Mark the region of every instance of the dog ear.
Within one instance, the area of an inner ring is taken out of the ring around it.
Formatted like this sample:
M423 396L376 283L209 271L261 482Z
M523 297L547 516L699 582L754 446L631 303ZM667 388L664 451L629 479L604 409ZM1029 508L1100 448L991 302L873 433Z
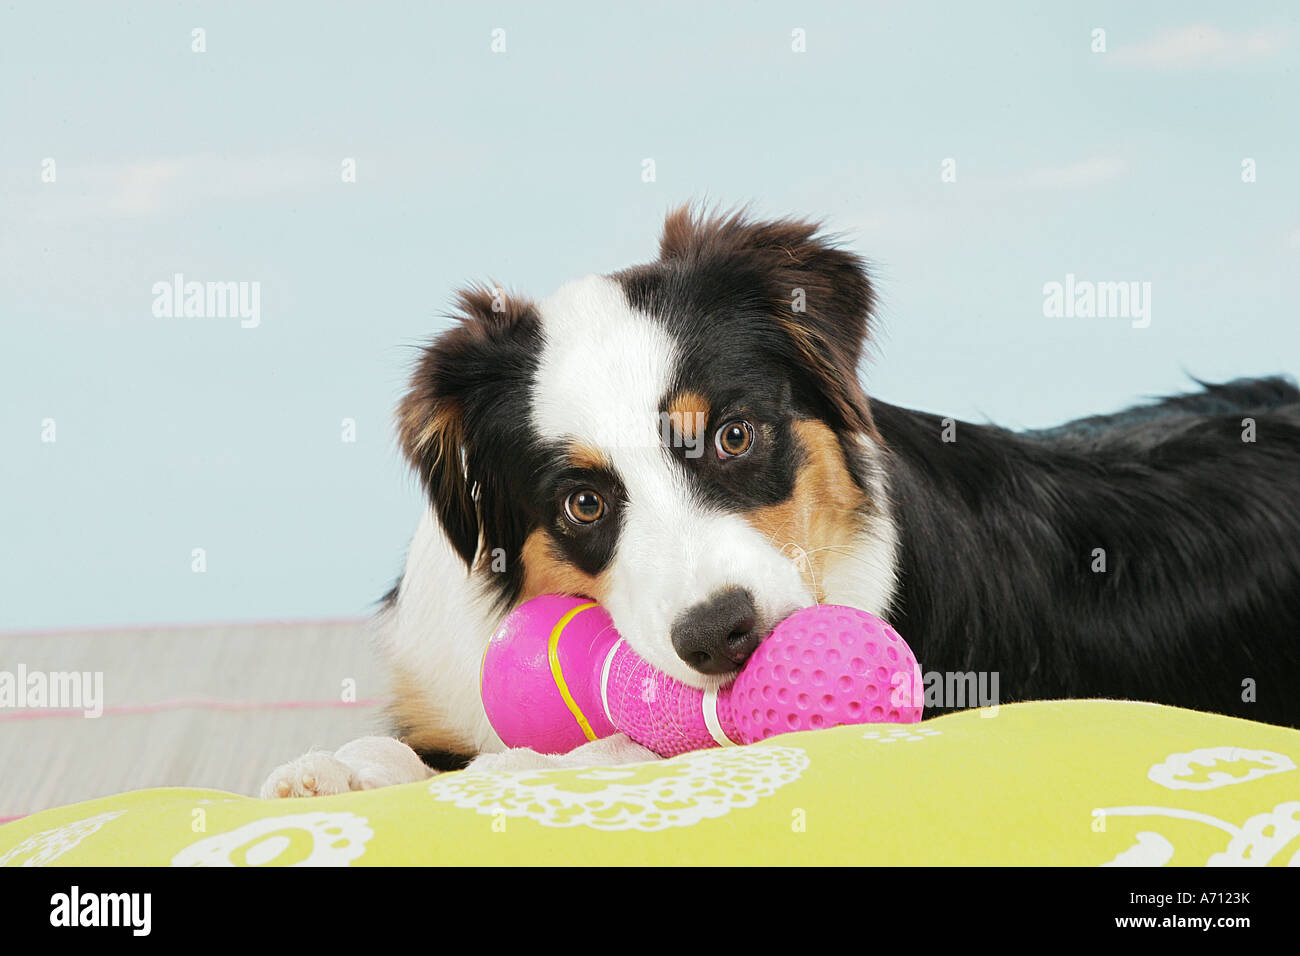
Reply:
M793 346L796 359L807 369L842 426L850 430L875 434L868 401L857 374L876 302L864 259L841 248L822 233L819 223L796 219L755 222L742 210L726 215L696 214L686 205L668 214L660 244L660 259L665 262L726 263L729 268L751 273L760 285L768 309Z
M405 457L419 476L444 532L467 566L472 567L482 545L490 549L505 529L499 527L503 511L497 471L483 460L483 443L473 424L491 413L484 411L510 387L506 377L519 363L512 361L512 353L527 346L529 330L536 334L536 313L530 300L508 296L498 287L475 286L457 293L457 325L442 334L424 350L397 411L397 433Z

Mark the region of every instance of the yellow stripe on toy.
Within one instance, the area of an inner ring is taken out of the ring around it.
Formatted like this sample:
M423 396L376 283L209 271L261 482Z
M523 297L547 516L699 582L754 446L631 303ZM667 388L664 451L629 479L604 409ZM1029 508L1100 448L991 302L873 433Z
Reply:
M552 677L566 705L580 726L588 741L595 741L597 737L588 720L573 698L563 676L558 654L559 641L564 629L573 618L583 611L598 606L594 601L573 608L563 615L551 631L548 646L548 656Z

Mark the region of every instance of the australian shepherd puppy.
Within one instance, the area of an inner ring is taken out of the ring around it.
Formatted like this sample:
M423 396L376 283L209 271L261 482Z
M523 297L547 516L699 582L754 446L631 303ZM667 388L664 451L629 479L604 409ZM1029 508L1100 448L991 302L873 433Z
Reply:
M729 681L776 622L815 601L854 606L887 618L908 640L926 672L995 674L1001 702L1060 697L1126 697L1300 726L1300 391L1283 379L1244 380L1048 430L1018 433L900 408L867 397L858 376L873 312L873 291L862 259L827 240L812 222L696 214L685 208L668 216L655 262L572 282L541 303L488 287L460 293L460 322L425 349L397 417L401 445L429 500L399 580L376 619L379 650L391 669L392 738L363 738L333 754L311 753L274 771L262 794L294 796L412 781L472 761L493 767L648 760L654 756L621 736L585 746L564 759L506 751L485 717L477 680L486 643L506 611L539 593L568 593L599 601L641 657L686 684L708 689Z

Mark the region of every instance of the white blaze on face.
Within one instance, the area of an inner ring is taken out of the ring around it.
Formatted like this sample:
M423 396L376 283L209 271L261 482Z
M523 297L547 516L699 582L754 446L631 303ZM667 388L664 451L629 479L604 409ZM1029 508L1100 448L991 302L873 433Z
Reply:
M671 643L671 625L678 615L726 586L747 587L758 605L760 627L770 627L792 610L815 602L793 562L741 517L706 507L691 490L685 471L661 441L661 403L673 382L679 356L677 344L660 323L629 306L620 284L606 277L593 276L567 284L539 306L544 345L534 383L532 421L539 434L551 440L572 440L604 452L626 491L614 560L605 572L608 586L605 604L622 636L647 662L681 681L704 688L720 681L698 673L679 658Z

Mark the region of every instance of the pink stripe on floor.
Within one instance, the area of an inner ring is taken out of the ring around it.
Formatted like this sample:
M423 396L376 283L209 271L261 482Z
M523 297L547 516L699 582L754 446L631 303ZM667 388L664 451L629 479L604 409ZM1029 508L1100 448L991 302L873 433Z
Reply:
M179 631L230 629L245 630L270 627L288 627L299 628L311 626L364 625L373 619L373 615L315 618L272 618L266 619L198 620L191 622L130 623L113 625L63 626L45 626L0 630L0 637L28 637L96 635L114 632L119 632L127 636L138 636L142 631Z
M243 701L234 701L199 697L117 707L104 707L102 716L110 716L155 713L183 709L201 709L223 711L318 709L376 707L386 702L381 698L364 699L353 702L337 700ZM85 709L35 709L29 708L10 713L0 713L0 722L59 717L86 717Z

